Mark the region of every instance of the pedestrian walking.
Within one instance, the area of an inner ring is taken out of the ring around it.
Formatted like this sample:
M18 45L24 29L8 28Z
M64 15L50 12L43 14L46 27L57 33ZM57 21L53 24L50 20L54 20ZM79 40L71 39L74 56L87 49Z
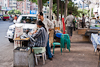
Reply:
M18 21L17 20L17 15L15 15L14 20Z
M50 32L53 28L52 23L49 19L43 17L43 13L41 12L39 12L38 17L38 19L42 21L44 24L47 30L48 34L48 40L46 48L47 53L48 57L48 59L52 60L51 47L50 49L49 42L49 30Z
M65 18L65 22L66 26L67 34L69 34L70 38L70 41L72 36L73 31L74 23L73 25L74 16L73 16L71 11L70 11L68 16Z
M83 13L82 18L82 28L84 28L85 24L85 18Z

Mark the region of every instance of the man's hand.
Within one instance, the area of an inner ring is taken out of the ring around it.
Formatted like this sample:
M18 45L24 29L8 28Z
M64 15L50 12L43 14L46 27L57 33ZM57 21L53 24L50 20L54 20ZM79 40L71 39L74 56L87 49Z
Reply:
M55 29L49 29L49 31L50 31Z
M32 33L34 34L38 31L36 30Z
M32 35L31 31L30 33L29 31L29 35Z
M52 29L49 29L50 32Z

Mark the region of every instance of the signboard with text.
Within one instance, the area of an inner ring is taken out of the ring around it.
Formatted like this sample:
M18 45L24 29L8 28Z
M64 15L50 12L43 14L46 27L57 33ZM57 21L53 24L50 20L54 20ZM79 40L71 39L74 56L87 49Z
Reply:
M35 10L30 10L30 14L37 14L37 11Z
M6 7L1 7L1 10L6 10L8 8Z

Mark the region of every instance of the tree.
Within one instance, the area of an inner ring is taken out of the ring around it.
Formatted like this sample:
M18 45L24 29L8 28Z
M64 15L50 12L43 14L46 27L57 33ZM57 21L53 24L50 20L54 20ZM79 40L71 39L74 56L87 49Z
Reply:
M64 14L64 18L66 18L68 11L68 6L67 8L68 4L67 5L68 1L69 0L65 0L65 5Z
M59 21L59 2L61 1L57 0L57 21Z
M93 9L92 7L91 16L92 17L96 16L93 14Z
M20 14L22 13L18 10L12 10L8 11L8 13L9 15L14 14Z
M52 12L53 4L53 0L49 0L49 19L52 20Z
M78 7L74 5L74 3L70 1L69 0L68 7L68 12L71 11L75 17L75 15L79 15L78 12Z
M78 13L81 18L82 14L87 15L88 14L88 10L84 9L84 13L82 9L79 9L78 12L80 13Z

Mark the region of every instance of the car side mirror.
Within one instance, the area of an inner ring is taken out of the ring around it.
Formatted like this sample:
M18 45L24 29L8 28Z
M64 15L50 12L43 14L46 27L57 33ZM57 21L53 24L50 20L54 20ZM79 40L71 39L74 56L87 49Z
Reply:
M13 20L14 24L18 22L15 20Z

